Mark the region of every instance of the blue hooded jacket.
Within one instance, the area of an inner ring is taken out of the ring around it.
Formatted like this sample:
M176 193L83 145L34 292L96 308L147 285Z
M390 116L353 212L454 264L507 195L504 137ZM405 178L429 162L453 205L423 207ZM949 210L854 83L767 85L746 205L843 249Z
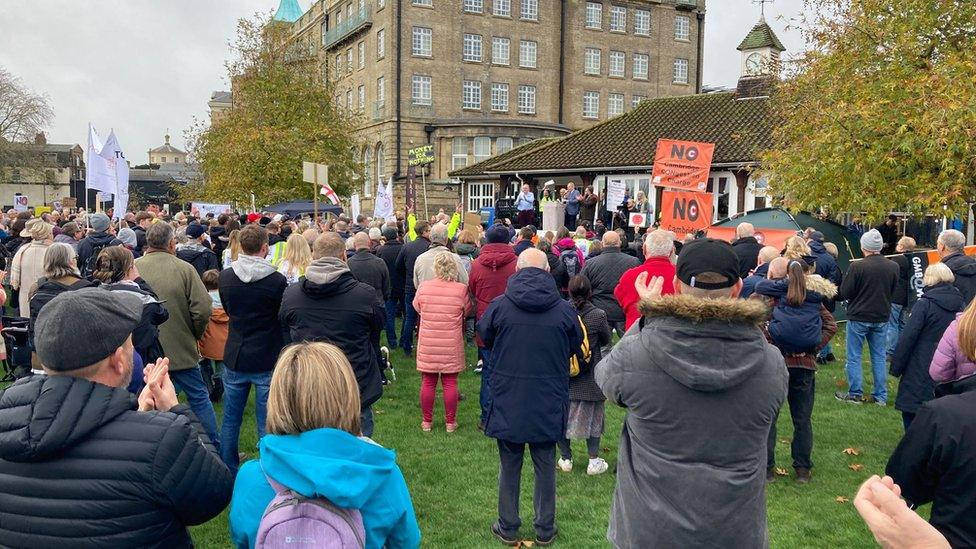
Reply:
M412 503L404 478L395 461L395 453L380 446L337 429L322 428L295 435L266 435L259 443L261 459L246 462L240 469L235 482L229 520L232 540L237 548L253 548L260 521L267 506L276 494L265 478L265 473L280 483L307 497L323 497L340 507L360 510L365 528L367 549L419 547L421 538Z

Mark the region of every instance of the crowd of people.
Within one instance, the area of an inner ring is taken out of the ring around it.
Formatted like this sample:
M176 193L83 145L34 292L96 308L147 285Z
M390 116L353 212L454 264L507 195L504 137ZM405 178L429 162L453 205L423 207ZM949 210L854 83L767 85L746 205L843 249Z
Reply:
M519 544L521 468L527 447L533 461L535 544L548 546L556 537L556 476L574 469L573 441L586 441L586 475L606 474L612 467L600 454L607 402L626 409L607 539L616 547L697 546L716 541L735 548L767 546L765 485L775 481L776 420L787 403L794 428L790 454L798 485L813 481L815 370L833 360L836 302L846 302L847 391L836 393L842 403L888 405L888 373L901 379L894 402L906 429L883 478L872 477L854 502L879 541L894 548L923 538L935 546L976 544L973 450L976 388L976 260L964 254L965 236L951 229L938 236L939 262L926 268L920 285L907 259L882 255L890 236L873 229L860 235L862 257L841 273L835 246L813 229L789 238L782 249L763 245L750 224L741 222L732 243L701 237L678 241L670 231L571 226L596 197L567 188L567 226L550 233L502 220L490 226L461 226L461 208L419 220L411 209L391 221L340 217L324 221L267 214L128 213L116 221L103 213L9 213L0 222L0 238L8 261L10 322L26 325L26 340L9 344L17 381L0 392L0 544L7 546L85 545L191 547L187 526L206 522L230 505L230 537L238 547L278 546L290 538L371 547L417 547L421 536L409 491L392 452L370 439L378 426L371 407L381 399L392 363L413 356L420 376L418 430L456 432L468 419L498 444L498 512L489 532L504 544ZM471 366L481 377L478 418L458 417L458 376ZM244 412L253 386L259 452L239 446ZM874 389L866 398L860 357L867 343ZM933 502L931 527L906 506ZM916 243L904 235L891 250L910 253ZM433 413L439 383L444 404L443 423ZM478 364L466 364L467 344L477 346Z

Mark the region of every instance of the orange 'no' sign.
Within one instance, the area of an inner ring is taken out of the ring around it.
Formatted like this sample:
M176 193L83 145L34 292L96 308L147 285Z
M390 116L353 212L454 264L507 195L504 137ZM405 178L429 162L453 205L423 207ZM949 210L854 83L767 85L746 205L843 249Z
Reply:
M713 208L712 197L711 193L685 192L664 190L662 194L661 218L660 227L673 232L680 238L687 234L692 234L702 229L709 227L712 223Z
M706 188L714 151L714 144L660 139L658 142L653 164L652 183L657 186L702 191Z

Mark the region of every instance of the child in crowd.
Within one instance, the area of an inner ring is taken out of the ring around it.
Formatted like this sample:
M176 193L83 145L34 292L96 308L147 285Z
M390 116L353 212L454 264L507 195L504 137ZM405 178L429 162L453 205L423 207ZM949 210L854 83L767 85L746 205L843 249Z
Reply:
M207 385L211 400L215 402L219 401L223 393L223 387L221 379L225 348L229 331L229 317L223 307L218 290L219 270L208 270L203 273L202 279L212 302L212 310L211 317L203 336L198 342L198 346L202 359L200 364L202 377Z
M278 268L279 272L284 275L289 286L296 283L305 275L306 270L312 261L311 249L307 240L299 233L293 233L288 239L286 243L284 256Z

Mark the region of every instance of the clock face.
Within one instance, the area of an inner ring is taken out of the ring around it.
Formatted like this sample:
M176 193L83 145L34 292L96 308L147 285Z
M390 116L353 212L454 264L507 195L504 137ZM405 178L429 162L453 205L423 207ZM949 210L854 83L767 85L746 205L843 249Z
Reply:
M746 62L746 70L747 74L752 75L758 75L762 73L763 56L759 53L753 53L747 57Z

